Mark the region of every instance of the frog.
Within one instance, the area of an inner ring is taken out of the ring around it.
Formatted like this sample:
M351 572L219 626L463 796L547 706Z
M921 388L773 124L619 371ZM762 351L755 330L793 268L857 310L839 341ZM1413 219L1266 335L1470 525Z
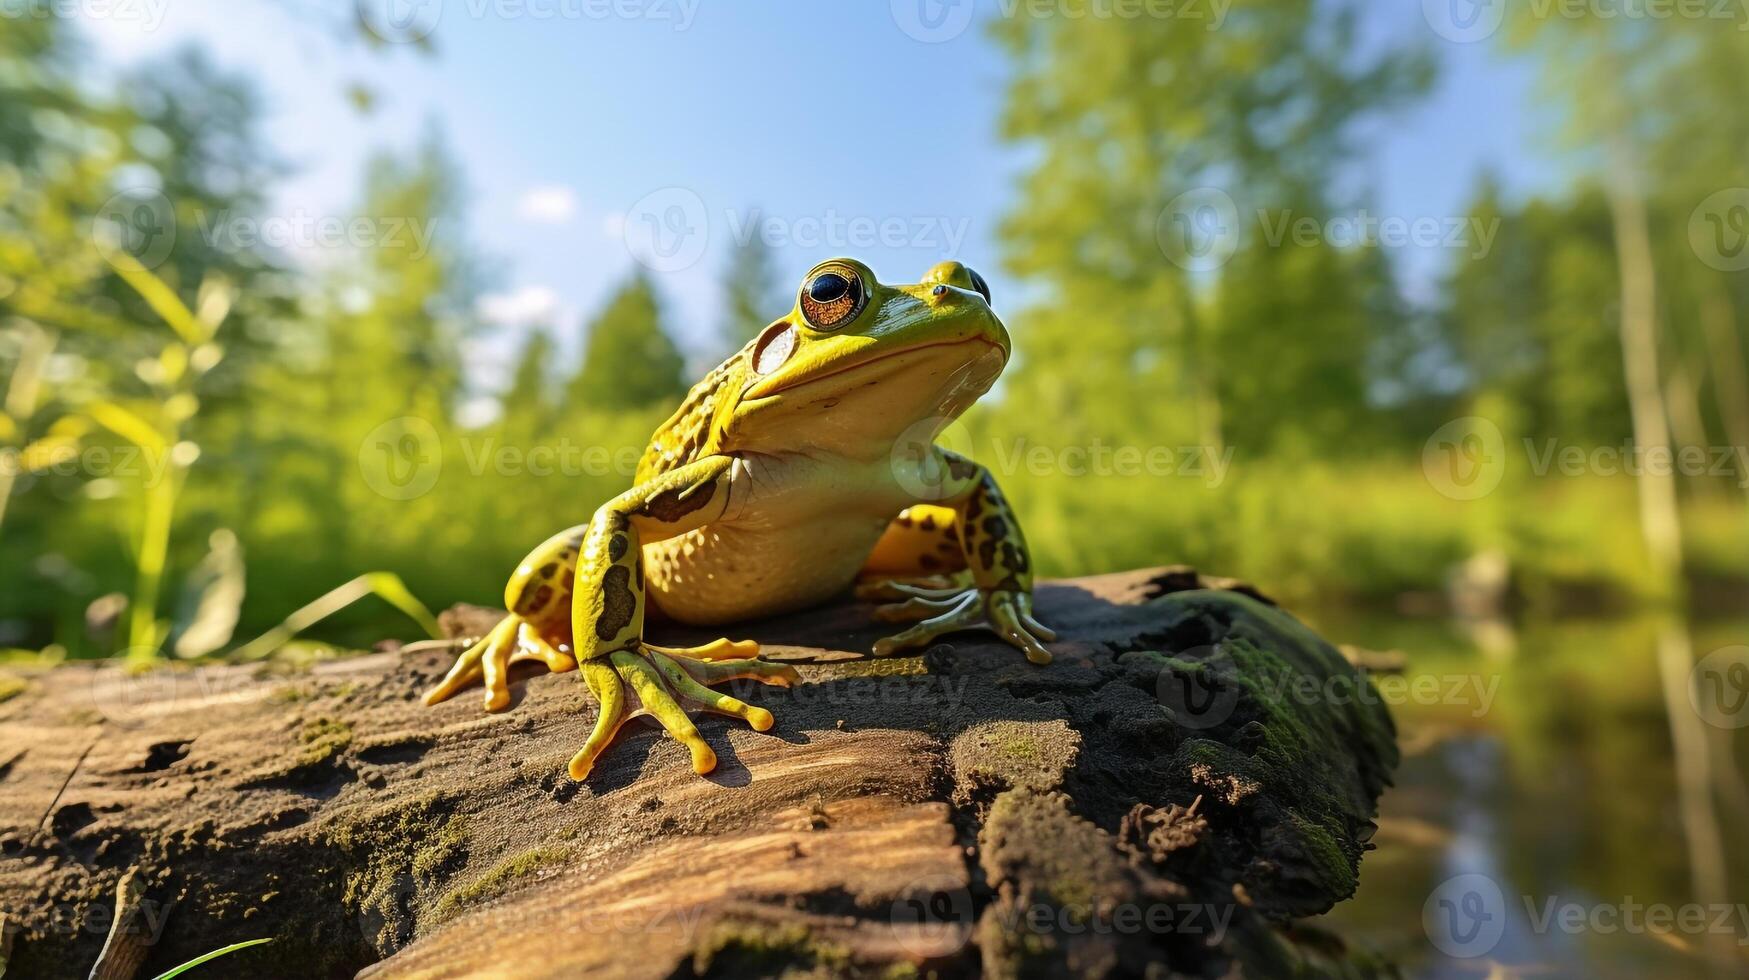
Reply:
M600 709L592 730L567 767L572 779L583 782L625 723L650 716L689 750L697 774L714 771L718 759L692 720L686 705L739 718L759 732L774 726L772 713L716 689L734 679L787 687L801 680L794 666L763 659L757 642L723 638L689 649L653 644L643 634L650 617L709 628L816 606L846 593L876 603L875 618L907 627L874 643L870 655L883 658L929 646L950 633L990 629L1034 664L1049 664L1056 633L1034 616L1032 559L1018 519L988 467L937 444L944 429L991 389L1012 355L1012 343L983 276L957 260L935 263L916 284L887 285L858 259L836 258L817 264L802 280L791 309L704 376L652 435L629 489L601 505L586 522L560 531L530 551L511 574L503 599L509 615L465 650L423 700L434 706L479 683L488 713L510 708L509 667L530 660L557 672L577 671Z

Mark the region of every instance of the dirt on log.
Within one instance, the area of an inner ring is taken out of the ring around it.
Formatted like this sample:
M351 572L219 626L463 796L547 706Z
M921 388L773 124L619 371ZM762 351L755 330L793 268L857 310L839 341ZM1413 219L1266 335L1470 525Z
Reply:
M737 695L773 710L778 725L765 734L711 715L700 724L722 763L705 779L692 773L685 750L648 722L630 726L585 785L563 771L591 727L596 709L575 676L517 673L512 710L486 715L472 695L429 709L418 700L453 660L446 650L389 651L337 660L128 673L80 665L20 676L0 708L0 908L6 917L6 977L86 976L102 955L108 976L149 975L226 944L269 936L273 943L232 954L215 975L423 977L478 975L683 977L793 974L1187 976L1390 973L1389 967L1305 921L1354 893L1378 798L1397 760L1392 721L1377 699L1351 696L1369 681L1330 644L1247 588L1176 567L1041 584L1039 615L1063 634L1044 669L984 634L963 633L913 658L868 659L870 642L892 629L853 601L733 629L801 670L796 688L735 687ZM445 617L458 633L476 633L496 613L458 608ZM709 635L654 628L657 641L689 642Z

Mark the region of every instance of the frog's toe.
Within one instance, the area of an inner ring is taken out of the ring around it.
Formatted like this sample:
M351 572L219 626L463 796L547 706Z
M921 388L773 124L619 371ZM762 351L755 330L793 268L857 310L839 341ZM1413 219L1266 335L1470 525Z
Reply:
M581 750L570 761L568 769L571 778L578 781L585 779L593 767L595 761L608 746L619 729L629 719L623 685L619 675L611 664L604 658L586 662L580 666L580 673L599 704L599 712L592 733Z
M963 600L963 593L956 592L952 595L940 598L926 598L914 596L899 602L878 606L875 611L876 618L888 622L913 622L925 620L951 612L959 606Z
M981 622L982 612L977 591L963 593L949 604L944 611L899 633L875 642L872 652L875 657L889 656L902 650L928 644L940 636L977 626Z
M894 602L911 598L940 599L957 596L970 586L969 576L962 575L933 575L905 578L872 579L859 582L854 586L853 595L861 601Z
M521 622L518 617L510 616L503 620L484 637L461 654L443 680L423 696L424 703L431 706L444 701L479 681L485 686L484 706L487 711L496 711L508 706L510 699L507 683L507 670L510 657L515 649L517 632Z
M1024 596L1005 592L992 594L989 605L990 627L1012 645L1020 649L1031 663L1042 665L1051 663L1053 657L1040 641L1054 641L1057 637L1055 632L1044 626L1031 616Z
M517 635L517 643L509 658L510 663L530 661L542 663L553 673L563 673L576 669L576 661L569 653L553 644L540 634L531 624L523 623Z
M674 657L700 661L740 660L757 657L760 651L760 644L752 640L732 641L726 638L720 638L701 646L688 648L659 646L646 643L644 648Z

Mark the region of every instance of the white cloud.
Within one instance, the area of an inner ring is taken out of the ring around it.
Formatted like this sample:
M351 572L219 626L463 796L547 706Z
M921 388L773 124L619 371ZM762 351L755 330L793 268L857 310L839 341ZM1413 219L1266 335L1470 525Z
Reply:
M476 311L484 319L494 324L510 326L525 324L538 321L551 321L559 305L559 298L552 289L542 286L525 286L509 292L486 294L479 298Z
M527 221L546 224L560 224L566 222L574 215L576 208L576 195L570 188L556 185L531 188L522 195L517 204L517 215Z

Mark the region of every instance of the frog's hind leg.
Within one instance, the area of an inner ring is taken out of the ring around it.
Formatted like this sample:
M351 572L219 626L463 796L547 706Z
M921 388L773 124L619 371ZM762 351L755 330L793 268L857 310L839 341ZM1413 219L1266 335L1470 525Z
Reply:
M929 602L960 596L973 582L966 564L957 529L958 514L950 508L920 503L904 510L888 526L859 574L855 590L856 598L868 601L905 601L914 599Z
M512 612L484 637L464 651L443 680L423 697L427 705L443 702L478 681L484 686L484 706L487 711L503 711L512 702L508 686L509 665L526 661L540 662L556 673L576 669L567 644L552 638L567 635L570 615L570 586L586 525L555 534L524 557L506 587L505 604Z

